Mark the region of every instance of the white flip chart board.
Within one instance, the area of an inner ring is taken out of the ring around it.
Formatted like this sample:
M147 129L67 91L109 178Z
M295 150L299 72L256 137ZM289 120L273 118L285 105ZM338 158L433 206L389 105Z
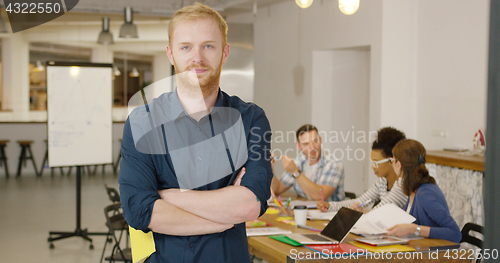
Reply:
M47 66L47 111L48 117L47 121L48 137L48 161L50 167L88 165L112 163L112 64L77 63L49 62Z

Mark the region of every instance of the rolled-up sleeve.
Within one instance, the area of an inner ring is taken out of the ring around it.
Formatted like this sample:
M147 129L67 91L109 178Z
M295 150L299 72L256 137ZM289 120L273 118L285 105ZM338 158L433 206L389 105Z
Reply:
M246 172L241 181L241 185L246 187L254 193L261 204L260 215L264 214L267 209L267 201L270 197L270 191L271 181L273 176L271 168L270 157L271 136L272 136L270 124L264 112L260 107L253 106L257 108L256 112L250 126L249 135L247 139L248 145L248 160L245 165Z
M119 185L121 202L124 216L129 225L136 229L146 232L151 231L148 227L150 222L155 201L161 198L158 192L158 187L155 167L151 155L142 153L137 150L135 146L131 130L130 121L128 118L124 127L121 149L121 157L119 175L118 181Z

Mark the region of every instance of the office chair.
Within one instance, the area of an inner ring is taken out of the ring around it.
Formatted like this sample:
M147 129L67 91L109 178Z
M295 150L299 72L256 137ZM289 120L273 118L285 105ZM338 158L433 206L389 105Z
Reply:
M461 231L462 237L460 243L464 242L467 243L471 244L477 247L482 250L483 246L483 241L471 235L470 232L473 231L478 233L483 234L483 227L474 223L469 222L465 224ZM477 263L481 262L481 257L476 258L476 263Z
M115 243L111 252L111 256L106 257L105 260L110 262L110 263L119 261L122 262L132 262L132 257L131 250L128 246L128 225L123 216L121 209L121 203L117 202L109 205L104 208L104 212L106 219L106 224L109 230L108 236L112 237ZM124 232L127 237L127 248L122 249L120 245ZM105 252L107 242L106 241L103 252L101 256L101 263ZM117 232L120 232L118 236Z
M108 196L110 200L113 204L120 203L120 197L119 193L115 188L109 187L105 183L105 188L107 192ZM125 220L122 215L123 221L124 222L119 223L115 223L115 231L121 230L125 230L127 232L126 237L126 244L127 244L126 248L128 248L129 237L128 232L129 231L127 222ZM107 243L111 243L114 241L111 237L112 233L109 230L108 233L106 237L106 241L102 253L100 262L102 262L107 245ZM115 214L121 213L119 211L119 210L115 210ZM117 228L117 226L121 226L121 228Z
M120 202L120 195L118 191L115 188L109 187L105 184L105 187L109 198L111 202L115 203L116 202Z
M345 192L345 197L351 199L356 199L356 194L352 192Z

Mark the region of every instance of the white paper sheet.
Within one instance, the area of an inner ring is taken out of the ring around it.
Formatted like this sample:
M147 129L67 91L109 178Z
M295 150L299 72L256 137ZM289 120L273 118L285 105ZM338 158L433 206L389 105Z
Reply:
M362 235L367 235L380 234L388 232L386 229L393 226L397 224L408 224L414 222L416 219L405 211L398 207L394 204L390 203L385 205L362 216L351 231L352 233Z
M322 212L319 210L308 210L307 219L312 220L331 220L337 213L337 211L327 212Z
M258 227L254 228L246 228L247 236L266 236L271 235L286 234L293 233L289 230L284 230L280 228L276 227Z

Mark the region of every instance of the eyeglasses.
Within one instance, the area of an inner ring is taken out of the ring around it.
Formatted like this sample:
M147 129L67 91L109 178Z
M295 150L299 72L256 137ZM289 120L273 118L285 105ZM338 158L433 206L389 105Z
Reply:
M379 164L389 162L391 161L392 164L392 161L390 160L395 158L387 158L377 161L375 161L371 159L370 160L372 164L372 165L374 168L378 168Z

